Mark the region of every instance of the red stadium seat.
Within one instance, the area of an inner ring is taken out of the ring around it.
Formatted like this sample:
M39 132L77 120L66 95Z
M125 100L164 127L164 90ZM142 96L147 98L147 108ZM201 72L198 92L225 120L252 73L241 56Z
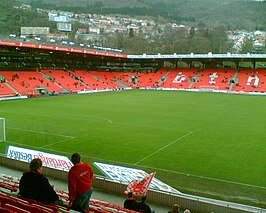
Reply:
M26 203L24 204L29 204L29 202L20 198L12 196L11 196L8 198L15 200L17 202Z
M16 206L14 206L10 204L5 204L3 207L12 211L16 213L29 213L31 212L20 208Z
M12 213L14 212L10 210L2 207L0 207L0 212L3 213Z
M41 72L53 79L54 83L55 82L63 88L69 91L70 92L74 92L81 91L88 88L84 83L77 79L75 79L75 77L71 75L70 71L56 70L42 70Z
M32 213L42 213L42 209L40 207L34 206L33 205L18 201L17 204L18 207L26 210L31 212Z
M27 201L28 203L29 204L34 206L41 207L43 211L46 211L47 209L47 212L57 213L59 208L60 207L54 204L49 204L51 205L45 204L44 204L33 199L27 198L20 196L19 195L20 200ZM63 209L64 209L64 207L60 208Z
M41 208L43 213L55 213L54 210L38 204L33 204L31 205L39 208Z
M16 205L16 201L11 198L7 196L0 196L0 201L2 204L2 206L6 204L9 204L17 206Z

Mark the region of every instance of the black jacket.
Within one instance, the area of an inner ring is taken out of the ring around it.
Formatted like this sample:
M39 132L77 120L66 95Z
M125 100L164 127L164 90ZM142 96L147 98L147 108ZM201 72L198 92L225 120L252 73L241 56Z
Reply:
M133 210L137 211L138 209L137 203L138 204L136 200L132 198L133 199L126 199L124 202L124 208L131 210Z
M44 175L34 172L28 172L24 173L20 180L19 189L19 195L20 195L26 198L30 198L41 202L45 204L49 204L53 203L57 200L59 200L58 196L51 185L50 184L48 180Z
M140 212L149 213L151 213L151 209L150 208L147 204L140 202L138 204L138 209L136 209Z

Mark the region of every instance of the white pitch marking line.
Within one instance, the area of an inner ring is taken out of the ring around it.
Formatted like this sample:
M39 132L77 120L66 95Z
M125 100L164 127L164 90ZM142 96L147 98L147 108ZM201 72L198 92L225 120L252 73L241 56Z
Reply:
M103 119L109 122L109 123L113 123L113 121L105 117L97 116L90 116L93 117Z
M90 118L92 118L93 120L93 118L98 120L99 121L107 121L108 123L112 123L114 122L110 119L109 118L96 115L86 115L82 116L74 114L70 114L72 115L70 115L65 116L64 114L64 117L78 119L86 120ZM57 114L57 116L63 116L63 114Z
M141 162L152 156L156 154L162 150L173 144L182 139L190 135L191 133L192 135L192 131L190 131L190 132L175 140L171 142L159 149L147 156L134 164L132 165L137 165Z
M186 173L170 170L159 168L146 166L142 166L140 167L146 168L158 170L168 172L182 175L187 176L199 178L204 179L220 182L222 182L232 184L245 186L250 187L258 188L262 189L266 189L266 187L260 186L249 184L239 182L231 181L223 179L211 178L212 177L200 176Z
M51 133L38 131L30 130L28 130L17 128L6 127L6 128L11 129L22 131L27 132L37 133L51 135L63 137L72 139L73 138L75 137L71 136L70 136L58 134Z
M49 146L59 144L66 141L73 139L75 137L70 137L72 138L67 138L54 143L47 143L46 145L42 146L39 147L41 148L48 147Z
M114 124L125 125L132 126L141 127L155 129L161 129L165 130L176 131L177 129L175 128L176 129L172 128L166 128L159 126L144 125L135 123L123 122L114 122ZM187 132L188 130L181 129L183 130L178 129L179 131Z

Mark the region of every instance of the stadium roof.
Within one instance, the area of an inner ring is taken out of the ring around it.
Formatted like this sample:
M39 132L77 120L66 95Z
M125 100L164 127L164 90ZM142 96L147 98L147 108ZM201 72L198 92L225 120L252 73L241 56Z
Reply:
M159 54L155 55L145 55L147 54L139 55L127 55L127 58L136 59L180 59L213 59L221 59L225 60L240 59L247 59L258 60L262 59L265 60L266 58L266 54L249 54L251 53L245 54L233 54L229 53L225 54L214 54L210 53L206 54L193 54L195 53L187 54L179 54L173 53L175 54L167 55L163 55Z
M155 55L130 55L92 49L87 49L65 46L60 45L60 46L45 44L39 44L26 42L6 40L0 40L0 63L1 61L0 69L7 65L4 69L12 69L12 67L32 67L33 70L39 67L48 67L52 65L61 68L63 68L65 64L69 64L65 67L76 67L80 66L80 68L95 68L100 66L107 67L109 62L120 64L117 66L131 66L131 68L138 63L147 67L156 67L163 66L163 62L170 62L174 63L180 61L188 63L196 61L213 66L220 64L224 61L231 61L237 63L244 61L249 61L253 63L258 62L266 62L266 54L229 54L231 53L223 54L215 54L211 53L205 54L175 54L177 53L165 55L159 53Z

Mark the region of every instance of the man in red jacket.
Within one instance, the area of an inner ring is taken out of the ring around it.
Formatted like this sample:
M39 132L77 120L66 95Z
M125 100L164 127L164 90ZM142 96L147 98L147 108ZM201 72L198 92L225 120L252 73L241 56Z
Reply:
M84 162L84 163L80 161L80 155L79 153L75 153L71 155L71 160L74 165L70 170L68 175L68 179L69 201L69 208L75 210L84 212L89 211L89 202L91 195L93 191L92 183L93 173L92 169L88 162Z

